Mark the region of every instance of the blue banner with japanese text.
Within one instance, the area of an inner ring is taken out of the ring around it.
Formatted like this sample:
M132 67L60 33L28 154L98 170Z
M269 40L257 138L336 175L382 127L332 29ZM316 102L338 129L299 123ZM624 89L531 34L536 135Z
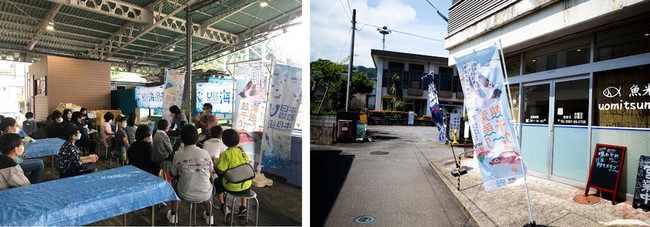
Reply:
M202 111L203 104L208 103L212 104L213 108L212 113L215 114L232 114L233 94L233 87L234 83L232 79L226 79L221 79L213 80L207 83L196 83L196 108L195 110L197 113Z
M510 110L506 94L506 90L497 46L493 46L456 59L458 71L465 98L464 102L469 120L475 152L480 169L485 190L490 191L507 185L524 183L525 168L522 162L517 135L511 121Z
M136 98L136 104L138 108L153 109L159 109L163 107L164 87L163 85L159 86L151 87L138 86L135 88Z
M290 170L291 166L291 134L293 130L300 105L302 95L301 84L301 69L289 66L276 64L274 67L268 102L268 110L265 116L266 120L262 142L263 166L278 169Z

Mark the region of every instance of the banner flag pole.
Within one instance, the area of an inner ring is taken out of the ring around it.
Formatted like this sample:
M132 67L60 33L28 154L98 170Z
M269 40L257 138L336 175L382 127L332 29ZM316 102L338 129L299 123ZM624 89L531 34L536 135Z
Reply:
M498 49L502 59L501 63L503 70L502 69L505 80L505 83L507 87L506 90L508 97L511 115L514 117L514 110L512 104L511 94L510 89L510 84L508 79L506 67L505 63L505 59L502 46L501 39L499 39L499 45ZM530 226L534 227L536 224L533 217L532 208L528 184L526 175L526 171L524 171L523 174L525 189L526 194L529 213L530 219ZM524 160L522 156L520 164L522 169L525 170L524 165ZM515 129L515 133L519 136L517 127L512 127ZM516 119L519 120L519 117Z

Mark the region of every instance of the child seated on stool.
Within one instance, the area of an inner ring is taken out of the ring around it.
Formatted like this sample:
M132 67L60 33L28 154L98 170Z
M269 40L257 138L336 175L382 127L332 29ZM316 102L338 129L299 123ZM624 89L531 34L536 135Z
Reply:
M176 192L181 199L188 201L205 201L203 204L205 211L203 214L207 224L213 224L213 219L211 210L212 196L212 183L211 181L213 166L210 155L204 150L196 146L199 137L197 129L192 125L184 125L181 130L181 140L184 145L184 149L177 151L174 156L172 163L171 174L174 179L173 184ZM176 211L179 201L172 201L171 209L167 214L168 220L172 223L178 223Z
M216 171L220 177L229 169L236 167L242 164L249 163L250 159L247 153L237 146L239 143L239 135L234 129L228 129L222 132L222 138L223 142L228 148L220 154L219 162L216 166ZM221 206L221 210L227 214L230 213L229 208L225 206L224 195L224 191L233 192L247 192L250 188L252 184L252 180L249 180L242 183L234 183L228 182L225 178L221 177L215 181L215 186L218 200ZM240 207L237 215L241 217L246 216L246 212L247 199L242 198Z

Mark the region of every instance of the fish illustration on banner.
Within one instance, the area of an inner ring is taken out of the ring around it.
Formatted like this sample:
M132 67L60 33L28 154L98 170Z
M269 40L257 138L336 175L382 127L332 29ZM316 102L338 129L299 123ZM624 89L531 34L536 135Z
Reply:
M207 103L211 103L213 107L212 114L232 114L233 88L233 80L228 78L220 78L218 79L214 79L207 83L196 83L196 112L201 112L203 104Z
M171 122L172 117L169 108L174 105L180 107L182 106L185 77L185 73L177 70L167 70L165 78L164 91L163 107L162 111L163 113L163 118Z
M457 67L465 98L465 103L473 140L475 152L479 165L485 189L489 191L511 184L515 185L524 183L524 175L526 171L521 159L519 143L511 121L510 110L507 98L503 92L505 91L503 75L497 46L493 46L486 49L474 52L466 56L456 58Z
M448 142L448 141L445 135L446 130L446 126L444 120L443 113L439 103L438 97L438 93L435 86L434 81L434 75L432 71L423 77L424 84L428 84L428 97L429 109L431 113L433 123L435 123L438 129L439 133L439 141L442 142Z
M233 127L238 131L253 132L259 132L263 131L264 118L266 110L266 101L268 78L271 76L266 66L260 65L257 66L245 64L243 65L238 65L235 72L236 85L237 87L235 94L237 100L234 115L234 123Z
M263 166L271 168L287 170L291 170L291 134L293 130L300 105L302 95L301 84L301 76L302 72L300 68L275 64L270 90L270 95L268 103L268 111L266 115L266 119L265 128L262 141Z

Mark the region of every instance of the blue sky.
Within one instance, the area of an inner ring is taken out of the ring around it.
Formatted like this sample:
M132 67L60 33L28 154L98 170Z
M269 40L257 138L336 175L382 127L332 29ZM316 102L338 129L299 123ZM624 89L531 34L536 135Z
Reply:
M337 62L341 61L350 54L351 22L350 24L352 14L350 8L357 9L357 30L355 39L354 62L355 66L375 67L370 54L371 49L382 49L382 36L374 26L387 26L389 30L395 30L386 36L386 50L399 52L428 55L444 57L448 57L448 51L444 49L444 41L447 31L447 23L438 15L433 7L425 0L312 0L310 4L310 62L319 59L326 59ZM448 9L451 4L451 0L444 1L438 0L428 0L446 16L448 16ZM403 33L414 34L409 35ZM423 36L418 37L412 35Z

